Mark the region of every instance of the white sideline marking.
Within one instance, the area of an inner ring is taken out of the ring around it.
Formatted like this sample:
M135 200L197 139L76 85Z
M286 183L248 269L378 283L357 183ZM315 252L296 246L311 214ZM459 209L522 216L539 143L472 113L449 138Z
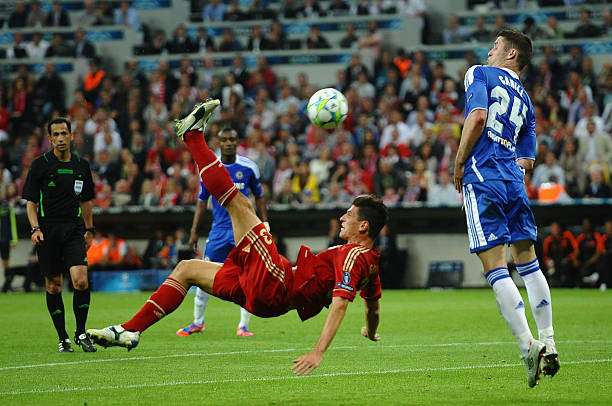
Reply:
M12 370L36 368L100 363L151 360L157 359L178 358L200 356L222 356L241 355L255 353L278 353L309 350L312 348L287 348L285 349L263 349L207 353L205 352L174 354L155 356L141 356L117 358L73 361L49 363L20 365L0 367L0 372L5 371ZM471 343L467 342L447 343L425 344L407 344L385 345L381 343L378 348L385 349L388 348L424 348L447 347L470 346L486 346L507 345L514 344L514 342L504 341L494 341L490 342L477 342ZM582 343L601 344L611 344L612 340L566 340L561 342L563 344ZM332 347L332 350L349 350L361 348L376 348L378 347L344 346Z
M97 386L62 388L23 390L0 392L0 396L4 396L28 394L63 393L70 392L82 392L98 390L134 389L164 387L187 385L221 384L228 383L245 383L279 381L287 381L300 379L317 378L323 378L351 376L357 376L380 375L410 373L434 372L457 371L479 369L504 368L512 368L524 365L520 363L509 364L468 365L451 367L394 369L377 371L365 371L345 372L327 373L303 376L299 377L292 375L254 378L236 379L203 380L193 381L177 381L123 385ZM612 358L607 358L603 359L580 360L574 361L564 361L562 365L596 364L612 362Z

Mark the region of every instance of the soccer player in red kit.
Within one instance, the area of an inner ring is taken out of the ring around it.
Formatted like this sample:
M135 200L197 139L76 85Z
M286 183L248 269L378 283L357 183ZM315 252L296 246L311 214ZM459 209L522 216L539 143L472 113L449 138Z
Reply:
M212 295L237 304L258 317L276 317L295 309L302 321L315 316L326 306L330 309L320 337L313 350L294 360L293 371L299 375L307 374L319 366L344 317L349 302L353 301L358 290L365 301L366 324L360 333L373 341L378 341L379 305L381 290L379 271L379 252L373 247L375 239L386 222L387 210L381 200L371 195L358 196L341 219L340 237L348 244L330 248L315 256L308 247L302 246L294 268L286 258L279 254L268 230L257 216L249 200L238 192L227 171L205 142L202 132L215 109L220 104L218 100L210 100L199 105L186 117L175 125L177 136L183 140L197 163L204 186L230 213L236 244L223 264L195 259L180 262L166 280L137 313L128 322L100 329L89 329L88 334L95 342L103 346L121 346L131 349L137 346L142 332L178 307L183 300L190 286L196 285Z

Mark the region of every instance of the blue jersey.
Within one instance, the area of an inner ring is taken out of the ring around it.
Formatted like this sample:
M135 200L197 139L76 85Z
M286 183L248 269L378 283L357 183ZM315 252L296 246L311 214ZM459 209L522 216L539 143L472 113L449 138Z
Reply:
M231 164L223 164L228 171L232 180L239 191L248 197L251 191L254 196L259 198L263 196L263 189L259 180L260 175L257 165L251 160L245 157L237 155L235 163ZM213 209L212 207L213 216L212 231L217 228L232 229L231 219L226 209L219 204L213 196L212 201ZM207 201L210 196L203 183L201 183L201 191L199 197L200 200Z
M535 117L533 105L517 74L509 69L487 66L475 65L468 70L465 76L466 101L465 118L474 110L482 109L487 111L487 120L483 132L474 147L465 164L463 183L468 184L490 180L523 181L523 172L516 162L518 158L535 159L536 148Z

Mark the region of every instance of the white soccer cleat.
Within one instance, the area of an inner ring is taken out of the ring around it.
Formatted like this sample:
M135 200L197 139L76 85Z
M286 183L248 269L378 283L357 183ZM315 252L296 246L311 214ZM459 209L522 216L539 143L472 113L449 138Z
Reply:
M538 384L542 370L541 368L541 364L546 348L545 344L538 340L533 340L529 348L528 355L524 359L527 369L528 382L528 386L531 388L535 387Z
M102 329L88 329L87 334L95 343L104 347L117 346L128 348L128 351L138 346L140 332L129 332L119 325L114 326L110 326Z
M201 103L197 104L191 112L187 116L180 120L175 120L175 134L179 139L183 140L185 133L193 129L200 129L204 131L207 124L216 108L220 105L220 101L217 99L211 99Z
M543 374L552 377L559 371L560 367L559 357L556 348L555 344L553 340L545 340L546 350L543 357L542 362L542 370Z

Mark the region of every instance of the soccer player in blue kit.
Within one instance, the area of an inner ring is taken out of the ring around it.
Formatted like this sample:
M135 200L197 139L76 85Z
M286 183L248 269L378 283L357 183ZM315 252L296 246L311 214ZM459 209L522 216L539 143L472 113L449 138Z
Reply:
M221 156L221 161L228 171L232 180L240 192L248 197L252 191L255 198L256 208L262 221L267 225L267 212L263 189L259 180L260 175L257 165L251 160L237 154L238 136L236 131L230 128L226 128L221 130L218 136L220 144ZM213 223L206 244L204 259L213 262L223 263L230 251L235 245L231 219L226 209L221 206L216 199L212 198ZM205 328L205 312L209 298L209 294L197 287L194 303L194 321L189 325L176 331L178 336L188 336L192 334L202 332ZM201 191L194 216L190 236L190 245L197 251L198 236L197 231L201 217L205 210L210 195L201 182ZM241 307L240 320L236 334L242 337L248 337L253 335L249 328L251 314Z
M455 187L463 196L471 252L477 254L482 262L486 279L492 287L501 313L513 332L526 365L529 387L537 386L541 373L554 376L559 369L559 360L554 340L550 289L538 263L534 247L537 231L523 182L525 170L532 170L536 152L535 115L532 103L519 78L519 73L530 61L532 54L532 44L529 38L515 29L501 30L488 54L487 66L472 66L465 75L466 102L464 127L455 163L454 178ZM531 308L538 330L538 340L532 336L525 314L524 302L508 271L505 244L510 244L510 251L519 273L525 284Z

